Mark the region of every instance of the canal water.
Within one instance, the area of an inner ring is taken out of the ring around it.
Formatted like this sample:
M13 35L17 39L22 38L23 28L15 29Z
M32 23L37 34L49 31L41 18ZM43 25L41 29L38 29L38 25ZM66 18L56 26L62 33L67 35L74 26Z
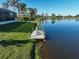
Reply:
M44 29L46 37L47 46L48 56L45 57L48 57L48 59L79 59L79 20L77 19L78 20L74 19L71 19L67 20L69 19L66 19L62 20L46 20L41 22L41 27Z

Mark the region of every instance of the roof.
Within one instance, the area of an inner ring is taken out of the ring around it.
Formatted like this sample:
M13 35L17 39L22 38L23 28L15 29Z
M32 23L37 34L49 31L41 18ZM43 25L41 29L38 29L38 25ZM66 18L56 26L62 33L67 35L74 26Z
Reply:
M6 9L0 8L0 12L9 12L16 13L16 12Z

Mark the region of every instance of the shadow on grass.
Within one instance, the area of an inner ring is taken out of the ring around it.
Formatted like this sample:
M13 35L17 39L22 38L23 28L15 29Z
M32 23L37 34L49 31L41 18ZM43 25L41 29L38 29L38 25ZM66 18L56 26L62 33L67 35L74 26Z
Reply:
M26 22L15 22L13 23L6 24L4 25L0 25L0 32L28 32L26 33L31 32L35 29L36 26L36 23Z
M33 43L32 49L30 53L31 59L35 59L35 53L36 45L36 41L33 41L29 39L30 40L2 40L0 41L0 45L1 47L5 47L13 45L20 47L25 44L29 43Z
M6 47L7 46L13 45L20 46L24 44L31 43L32 42L33 43L35 41L27 40L1 40L0 42L0 46Z
M33 43L33 44L32 48L31 53L30 57L31 55L31 59L35 59L35 54L36 44Z

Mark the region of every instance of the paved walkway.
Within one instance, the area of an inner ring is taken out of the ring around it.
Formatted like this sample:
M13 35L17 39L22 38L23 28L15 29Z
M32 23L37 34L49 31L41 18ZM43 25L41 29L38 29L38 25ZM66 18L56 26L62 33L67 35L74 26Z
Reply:
M17 20L14 20L10 21L6 21L0 22L0 25L2 25L10 23L17 22Z

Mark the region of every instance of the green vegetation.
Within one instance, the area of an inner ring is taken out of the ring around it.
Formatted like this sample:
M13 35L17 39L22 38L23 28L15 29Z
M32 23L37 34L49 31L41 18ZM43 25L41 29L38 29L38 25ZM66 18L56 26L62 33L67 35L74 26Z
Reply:
M33 43L29 43L19 46L13 45L4 47L0 47L0 58L3 59L30 59L32 57L30 55L32 48Z
M36 23L32 23L28 22L29 23L25 22L17 22L13 23L4 25L0 25L0 59L32 59L30 58L36 59L34 58L38 59L40 58L36 58L39 56L37 52L38 50L36 47L36 43L33 43L36 41L30 40L30 35L33 29L35 29Z
M37 44L36 47L35 52L36 56L35 59L42 59L40 55L40 50L39 52L40 47L39 49Z
M39 28L41 20L41 18L39 18L35 20L35 24L36 22L37 24L36 28Z
M2 4L4 9L9 9L11 7L17 14L17 18L21 21L27 21L28 19L31 20L35 20L35 19L37 15L37 8L31 8L26 6L28 5L24 2L21 1L23 0L5 0ZM18 14L17 12L18 10ZM16 12L16 10L17 10L17 11Z
M36 45L35 54L36 54L35 59L42 59L41 52L40 53L40 49L39 45L40 47L40 43L39 41Z
M13 23L5 25L0 25L0 37L1 41L3 39L16 39L21 40L19 39L26 40L26 38L29 39L29 37L33 29L36 25L37 24L23 22L19 22L17 23Z
M49 18L48 17L48 16L47 12L45 16L41 15L43 16L37 16L37 8L33 8L27 7L27 4L23 2L21 1L23 0L17 0L19 1L15 0L6 0L1 4L3 4L3 8L5 9L9 9L10 7L13 8L14 11L17 12L18 12L17 15L17 19L22 22L17 22L4 25L0 25L0 58L3 59L41 59L39 53L40 55L40 52L38 46L39 46L37 42L36 44L34 40L30 40L30 36L32 32L35 28L39 28L40 22L41 20ZM25 22L26 21L28 22Z
M35 27L36 25L36 24L28 22L14 22L16 23L12 23L5 25L0 25L0 32L32 32L32 27ZM28 25L29 25L29 26L28 27Z
M49 19L55 20L55 19L59 20L66 19L79 19L79 15L74 15L76 16L70 15L65 16L61 15L62 14L57 15L53 13L50 17L49 15Z

